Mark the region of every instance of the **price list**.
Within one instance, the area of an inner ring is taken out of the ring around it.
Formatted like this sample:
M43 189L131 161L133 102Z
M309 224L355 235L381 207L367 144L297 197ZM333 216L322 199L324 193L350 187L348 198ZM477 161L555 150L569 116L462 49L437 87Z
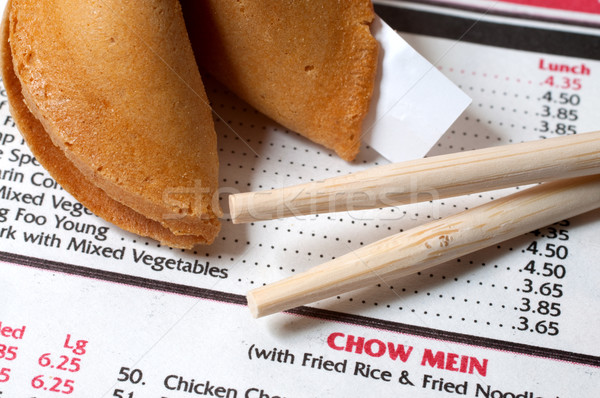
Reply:
M567 272L568 259L569 221L566 220L547 228L530 232L536 239L530 242L522 252L531 255L531 259L518 271L523 273L523 285L517 291L522 293L521 304L516 310L523 314L519 316L519 324L516 330L551 336L559 335L560 329L561 301L564 297L565 292L564 287L568 283Z
M65 335L61 346L56 348L51 352L40 353L35 365L23 363L28 359L22 359L19 354L27 343L26 333L27 325L17 326L12 326L5 323L0 323L0 335L2 339L0 345L0 358L2 366L0 370L0 392L3 387L10 388L12 384L11 380L14 374L18 372L23 368L28 368L35 373L31 378L29 384L31 389L61 394L72 394L76 387L76 376L81 370L86 351L87 340L76 339L69 334Z
M581 94L585 78L591 76L591 68L584 63L575 65L566 63L547 63L546 58L540 58L538 66L539 71L549 73L540 84L543 89L547 89L537 100L542 103L540 112L535 114L541 118L540 127L536 130L540 132L540 138L546 138L557 135L577 134L577 122L579 118L578 109L581 104Z
M429 327L457 331L468 329L479 335L501 338L509 333L516 342L585 352L595 346L592 337L576 326L589 321L589 315L582 310L580 301L587 293L597 298L593 284L596 273L591 257L600 249L600 243L594 238L598 224L598 211L570 220L565 220L488 249L390 284L382 284L361 294L355 293L340 296L335 300L341 308L360 307L387 319L401 319ZM431 151L432 155L581 133L598 130L596 104L600 94L600 81L596 78L600 65L599 61L536 53L510 51L473 44L441 40L406 34L405 38L415 47L424 51L442 72L473 98L472 104ZM441 217L517 191L525 186L395 209L405 215L401 219L410 227L409 219L418 222L424 213ZM395 214L388 212L374 223L381 228L393 229ZM469 54L483 52L495 62L471 62Z
M0 335L2 338L2 343L0 343L0 360L2 360L2 364L7 364L7 366L13 363L17 358L19 346L17 345L18 341L22 339L25 329L25 325L20 329L13 329L12 327L0 324ZM6 383L10 381L11 373L11 367L2 367L0 370L0 383ZM10 342L14 345L9 345Z

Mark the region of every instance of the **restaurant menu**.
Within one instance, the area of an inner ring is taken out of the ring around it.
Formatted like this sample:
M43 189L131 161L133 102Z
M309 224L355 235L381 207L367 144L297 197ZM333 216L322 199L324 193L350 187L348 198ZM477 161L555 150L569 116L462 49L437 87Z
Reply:
M244 297L248 290L293 275L382 238L526 188L519 187L383 209L315 215L237 225L228 220L227 197L232 193L271 189L353 172L389 162L365 143L356 161L349 163L260 114L210 78L205 83L213 107L219 140L221 203L225 213L222 231L214 244L181 251L123 231L95 216L63 190L32 156L10 116L5 92L0 90L0 398L95 397L133 398L224 397L232 398L369 397L595 398L600 390L600 266L600 210L545 226L509 241L398 280L379 284L261 319L252 319ZM542 18L531 23L502 14L489 14L445 6L436 9L430 1L421 8L390 1L376 3L376 11L440 72L473 99L469 106L431 149L427 156L600 130L600 58L596 51L600 30L586 23L577 34L572 27ZM458 32L465 27L462 34L443 36L439 27ZM514 34L518 41L493 43ZM399 24L407 14L415 24ZM552 38L553 43L530 38Z

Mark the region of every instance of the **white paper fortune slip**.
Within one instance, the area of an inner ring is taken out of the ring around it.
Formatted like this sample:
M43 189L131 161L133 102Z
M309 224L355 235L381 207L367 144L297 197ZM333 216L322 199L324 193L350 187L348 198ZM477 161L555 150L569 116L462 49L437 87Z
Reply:
M365 119L363 126L365 132L364 141L393 163L425 156L450 126L460 115L472 100L442 74L439 70L418 53L381 19L376 17L371 26L372 33L380 45L379 62L371 109Z

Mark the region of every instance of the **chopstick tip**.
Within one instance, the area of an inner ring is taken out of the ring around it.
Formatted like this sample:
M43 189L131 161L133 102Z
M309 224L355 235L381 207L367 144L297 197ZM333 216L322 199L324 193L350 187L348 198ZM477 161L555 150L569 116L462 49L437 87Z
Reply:
M252 291L251 291L247 293L246 297L247 301L247 305L249 309L252 316L256 319L261 317L262 316L259 312L259 309Z

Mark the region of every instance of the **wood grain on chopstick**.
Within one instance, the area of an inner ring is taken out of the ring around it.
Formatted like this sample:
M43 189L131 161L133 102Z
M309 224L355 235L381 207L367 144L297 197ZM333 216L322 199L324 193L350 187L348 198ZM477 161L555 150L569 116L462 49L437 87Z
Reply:
M247 296L249 309L256 318L330 297L378 282L392 280L450 260L556 222L600 207L600 175L595 175L545 183L493 201L452 216L432 222L384 239L284 280L250 291Z
M508 145L427 158L381 166L352 174L275 190L237 194L229 196L231 218L234 223L239 223L303 215L393 206L503 188L513 186L587 175L600 174L600 131L524 143Z

